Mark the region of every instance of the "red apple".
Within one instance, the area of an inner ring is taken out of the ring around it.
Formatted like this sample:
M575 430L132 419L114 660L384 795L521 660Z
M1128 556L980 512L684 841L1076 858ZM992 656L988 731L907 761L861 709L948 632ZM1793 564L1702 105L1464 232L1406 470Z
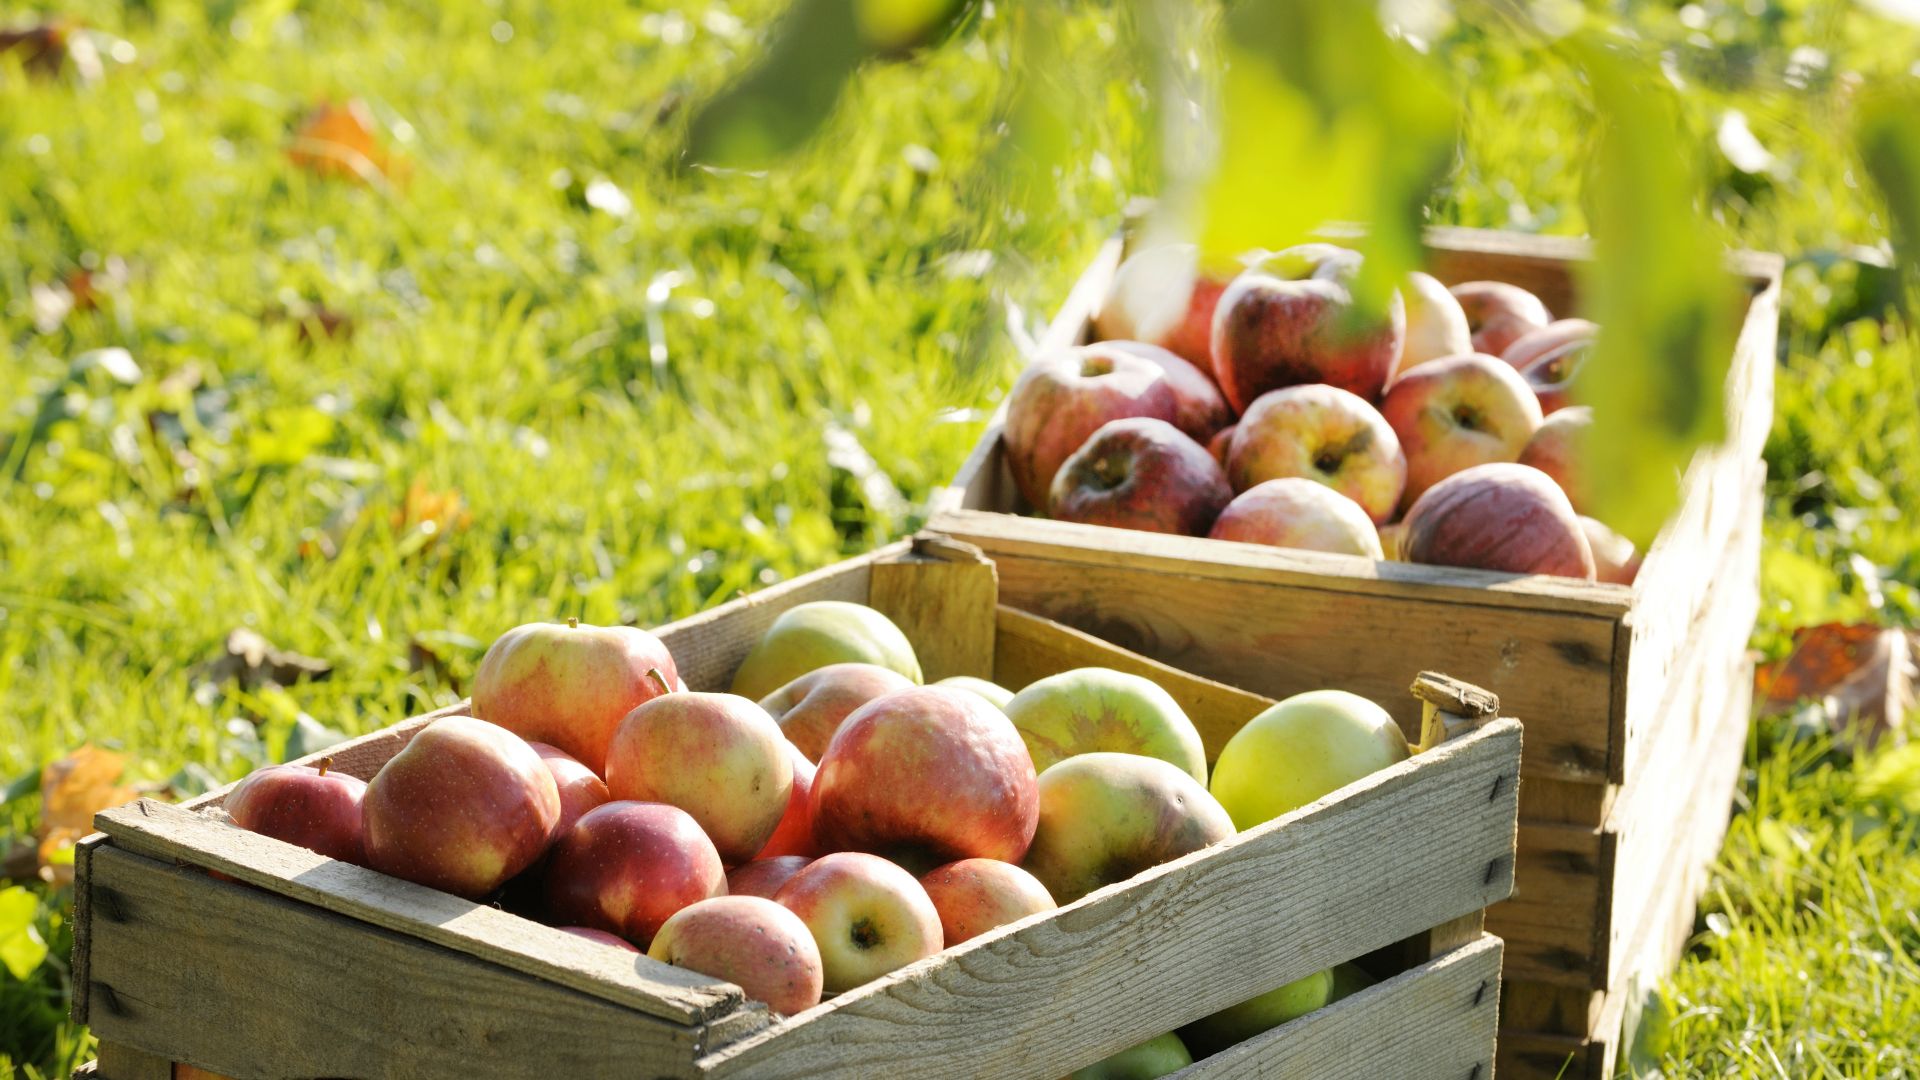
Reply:
M559 922L611 932L645 948L670 915L694 902L726 893L726 879L719 854L693 818L683 810L664 804L614 800L587 812L555 846L546 876L547 906Z
M1261 482L1235 498L1221 514L1209 535L1214 539L1358 555L1378 560L1384 557L1377 527L1362 508L1349 498L1320 483L1300 476Z
M1592 350L1598 327L1587 319L1560 319L1515 341L1503 353L1501 358L1517 370L1537 395L1543 412L1550 414L1568 405L1574 383Z
M753 701L728 693L674 692L652 699L632 711L619 727L607 753L607 786L614 799L664 803L684 809L703 829L724 861L733 865L751 860L769 841L789 806L792 783L792 751L778 724Z
M1588 491L1585 480L1584 443L1592 428L1593 414L1589 406L1567 406L1547 415L1519 456L1519 463L1538 468L1556 481L1567 494L1576 511L1584 511L1587 506Z
M945 947L952 947L992 929L1057 906L1045 887L1033 875L1010 863L978 858L961 860L939 866L919 879L939 914Z
M816 760L847 715L879 696L915 685L914 681L892 670L873 664L851 662L830 664L796 678L760 701L760 705L779 725L783 733L809 760Z
M1094 332L1102 339L1136 341L1164 347L1204 371L1211 373L1211 329L1216 306L1229 276L1200 270L1197 245L1174 244L1150 247L1134 252L1120 265L1094 319Z
M812 834L812 789L817 766L789 742L793 773L787 806L773 834L755 857L760 860L793 855L811 856L817 853Z
M629 942L615 935L603 931L585 927L564 926L556 928L566 933L588 940L629 952L640 953L639 949Z
M1372 405L1352 393L1331 386L1307 385L1273 391L1259 398L1241 419L1228 452L1227 475L1234 491L1245 491L1267 480L1301 476L1322 483L1358 503L1377 524L1393 517L1406 481L1407 463L1395 431Z
M1399 359L1406 328L1404 303L1396 293L1382 317L1367 319L1356 308L1349 286L1357 255L1328 245L1309 245L1284 251L1235 278L1219 299L1212 332L1215 376L1230 405L1243 412L1263 393L1291 386L1323 383L1344 389L1370 401L1378 398Z
M1396 375L1428 361L1469 352L1472 348L1472 337L1466 316L1458 300L1436 279L1424 273L1411 272L1400 290L1406 305L1407 321L1406 335L1396 367Z
M1173 422L1179 414L1178 397L1158 365L1122 350L1092 350L1082 346L1036 357L1022 373L1009 394L1003 437L1008 467L1022 496L1035 508L1045 507L1052 482L1061 465L1097 428L1114 419L1145 416Z
M1498 356L1512 343L1527 332L1544 326L1552 319L1544 305L1532 292L1503 282L1475 281L1452 286L1450 291L1462 308L1471 331L1471 347L1477 352Z
M1201 446L1168 422L1148 417L1113 420L1096 431L1058 470L1048 503L1048 515L1059 520L1185 535L1202 535L1233 495L1218 462Z
M597 774L604 775L606 749L618 724L634 708L664 691L647 675L650 669L660 670L670 685L679 685L676 670L666 647L650 633L633 627L595 627L569 619L566 624L534 623L510 629L491 645L475 674L471 692L473 716L502 726L527 740L548 743L577 759Z
M729 894L752 895L771 899L789 879L815 860L809 856L786 855L755 860L734 869L727 874L727 890Z
M1233 423L1234 415L1213 379L1198 367L1165 348L1134 341L1112 341L1086 346L1089 351L1107 349L1124 351L1148 360L1160 368L1176 398L1176 416L1173 424L1197 442L1206 443L1218 430Z
M822 957L807 925L791 911L766 897L728 895L697 901L668 918L653 939L647 954L655 960L739 985L749 999L764 1002L777 1014L792 1015L819 1003L823 987Z
M470 717L446 717L423 728L369 781L363 803L363 824L367 863L373 869L474 900L484 898L541 856L550 843L560 812L560 799L553 777L537 753L522 739L502 727Z
M774 899L799 917L814 937L824 968L824 989L830 993L840 993L940 951L944 943L939 915L922 886L907 872L884 858L856 852L839 852L822 857L789 879Z
M1579 520L1593 556L1597 581L1628 585L1633 584L1642 563L1642 557L1631 540L1594 518L1581 516Z
M1588 542L1572 507L1559 487L1540 470L1514 463L1489 463L1466 469L1437 483L1415 503L1406 518L1405 559L1410 562L1476 568L1526 574L1544 574L1595 579L1595 566Z
M1208 451L1224 469L1226 468L1228 455L1234 435L1238 428L1238 424L1234 423L1222 428L1208 441L1207 446Z
M561 811L553 834L556 839L570 829L582 814L612 798L603 780L575 758L548 744L535 742L529 744L540 757L554 779L559 796Z
M929 856L942 862L971 856L1017 862L1032 839L1038 812L1035 770L1021 735L1006 715L977 695L948 687L916 687L884 696L856 711L839 729L820 760L814 786L814 840L826 851L863 850L916 860Z
M331 858L362 865L367 864L363 840L363 802L368 785L358 778L331 771L332 758L326 758L317 768L303 765L275 765L256 770L239 782L226 796L223 807L237 826L302 847Z
M1407 461L1407 482L1401 500L1403 510L1435 483L1467 467L1488 462L1514 462L1541 422L1541 410L1532 390L1514 370L1492 356L1469 354L1430 361L1404 373L1389 390L1379 409L1396 434Z

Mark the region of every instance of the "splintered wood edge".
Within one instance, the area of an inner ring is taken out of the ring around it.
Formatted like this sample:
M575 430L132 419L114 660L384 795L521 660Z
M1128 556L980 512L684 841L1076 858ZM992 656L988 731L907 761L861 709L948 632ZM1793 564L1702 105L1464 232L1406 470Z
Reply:
M1499 710L1499 699L1497 695L1472 684L1437 672L1423 671L1416 676L1410 689L1413 696L1444 711L1469 719L1476 719L1496 716Z

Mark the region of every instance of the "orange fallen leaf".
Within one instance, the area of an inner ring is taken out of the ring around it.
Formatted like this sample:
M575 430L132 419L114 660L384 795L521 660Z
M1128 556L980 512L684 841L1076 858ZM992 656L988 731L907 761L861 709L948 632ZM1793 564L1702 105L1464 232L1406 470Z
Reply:
M56 20L29 26L0 30L0 53L18 52L24 69L34 74L49 77L57 74L67 58L69 36L73 28L69 24Z
M1789 713L1810 702L1820 709L1835 734L1851 735L1869 747L1884 737L1902 738L1906 711L1913 704L1916 673L1913 644L1906 631L1869 624L1828 623L1794 630L1792 651L1784 659L1763 665L1755 671L1755 690L1763 716Z
M402 180L407 169L404 163L392 157L380 146L376 121L364 103L356 99L341 104L322 102L305 117L295 132L287 151L290 160L296 165L318 175L350 179L378 187L390 180Z
M124 755L87 744L43 768L41 780L42 810L39 856L41 878L58 886L71 883L73 876L72 844L93 831L92 820L99 811L131 801L139 794L133 787L119 783L127 764Z
M391 514L391 523L395 530L402 532L417 530L423 525L430 523L435 527L432 531L446 532L466 528L472 517L465 507L463 497L457 488L438 491L429 488L424 480L416 478L410 485L400 505Z

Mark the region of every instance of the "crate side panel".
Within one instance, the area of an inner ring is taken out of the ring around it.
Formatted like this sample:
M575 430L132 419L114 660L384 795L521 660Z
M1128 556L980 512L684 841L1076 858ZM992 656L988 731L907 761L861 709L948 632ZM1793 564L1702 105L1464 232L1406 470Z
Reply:
M870 565L878 559L898 557L909 549L903 542L846 562L839 563L741 597L719 606L655 630L672 655L679 674L691 690L724 691L729 687L735 670L779 614L801 603L824 600L866 603L869 595Z

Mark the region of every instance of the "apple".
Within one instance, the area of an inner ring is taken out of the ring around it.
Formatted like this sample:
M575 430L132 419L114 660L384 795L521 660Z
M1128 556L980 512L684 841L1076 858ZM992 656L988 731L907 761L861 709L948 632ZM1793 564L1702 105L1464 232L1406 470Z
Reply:
M1170 762L1204 785L1206 777L1205 749L1197 729L1171 695L1151 679L1106 668L1088 667L1075 669L1037 680L1016 694L1005 710L1025 743L1036 770L1042 773L1059 761L1082 753L1103 751L1137 754Z
M754 860L734 869L727 874L727 893L757 896L771 899L785 882L815 860L811 857L800 855L786 855Z
M812 834L812 788L817 766L789 741L787 746L792 767L792 782L786 808L771 836L754 858L761 860L790 855L812 856L817 853Z
M1177 1034L1169 1031L1074 1072L1066 1080L1153 1080L1171 1075L1192 1064L1195 1060Z
M1471 332L1471 348L1477 352L1498 356L1513 342L1528 332L1548 324L1552 320L1544 304L1531 292L1507 283L1491 281L1472 281L1451 286L1450 291L1463 310Z
M1592 429L1593 413L1590 406L1567 406L1547 415L1519 456L1518 463L1542 470L1560 486L1577 512L1585 510L1588 498L1584 469L1584 444Z
M733 693L758 702L807 673L835 663L852 662L872 664L892 670L916 684L922 680L921 668L905 635L883 614L862 604L831 600L802 603L786 610L776 618L736 671L730 688Z
M787 880L774 899L799 917L811 933L823 962L825 991L835 993L851 989L905 965L938 953L944 944L938 911L913 875L885 859L859 852L839 852L822 857Z
M1209 452L1221 465L1224 470L1227 465L1227 457L1234 435L1238 428L1237 422L1220 429L1207 443L1207 448Z
M778 723L784 735L811 760L816 760L844 718L864 704L887 693L913 686L915 681L891 669L868 663L851 662L831 664L802 675L760 700L759 705Z
M327 857L366 866L363 836L363 802L368 785L358 778L331 771L332 758L324 758L318 767L288 764L263 767L249 774L228 793L222 808L242 828L311 850Z
M1404 561L1404 553L1405 527L1404 522L1395 522L1378 527L1378 536L1382 551L1382 557L1387 560Z
M1378 980L1355 963L1347 962L1331 968L1332 986L1329 1003L1342 1000L1372 986L1377 984Z
M1391 520L1406 482L1407 462L1394 430L1370 403L1347 391L1323 384L1284 388L1262 395L1242 417L1228 451L1227 475L1234 490L1241 493L1264 481L1288 477L1302 477L1319 482L1357 502L1376 524Z
M1107 349L1124 351L1148 360L1160 368L1176 399L1176 414L1173 423L1195 441L1204 444L1219 430L1233 422L1234 414L1212 378L1198 366L1164 348L1136 341L1109 341L1084 347L1090 352Z
M1049 516L1059 520L1185 535L1202 535L1233 495L1220 465L1205 449L1167 421L1149 418L1126 418L1107 422L1062 464L1054 480L1047 507Z
M1137 341L1164 347L1206 372L1211 372L1211 329L1216 306L1230 276L1201 271L1197 244L1171 244L1146 247L1129 255L1118 268L1093 320L1095 333L1103 340Z
M1473 353L1433 360L1402 374L1388 391L1379 409L1394 431L1407 461L1407 481L1400 502L1404 510L1433 484L1465 468L1487 462L1514 462L1540 424L1543 416L1534 393L1518 373L1497 358Z
M923 875L919 880L939 914L945 947L952 947L992 929L1043 911L1054 909L1056 905L1044 886L1028 872L1008 862L974 858L944 864Z
M672 685L678 678L672 657L656 636L634 627L591 627L571 618L564 624L532 623L509 630L493 643L481 661L471 688L472 716L500 725L524 739L553 745L599 774L604 774L606 748L618 724L632 709L663 691L647 674L657 668Z
M600 930L584 927L562 926L557 929L574 936L633 953L640 953L639 949L629 942L613 934Z
M1279 702L1254 717L1229 740L1216 761L1210 789L1240 830L1247 830L1307 804L1358 779L1409 757L1403 732L1384 708L1366 698L1341 690L1319 690L1298 694Z
M1502 359L1519 372L1536 393L1543 412L1550 414L1568 405L1574 383L1592 351L1598 329L1597 325L1584 319L1569 318L1559 320L1525 335L1514 342L1502 353Z
M1227 810L1188 772L1163 760L1128 753L1092 752L1065 759L1041 774L1039 827L1022 866L1036 877L1059 903L1070 903L1093 891L1231 836L1235 829Z
M1003 711L1014 695L1012 691L991 681L971 676L951 676L937 681L932 685L964 690L976 694Z
M1367 319L1356 306L1348 286L1358 262L1355 253L1328 245L1306 245L1281 252L1233 279L1219 300L1212 329L1213 372L1231 407L1243 413L1264 393L1284 387L1322 383L1341 388L1369 401L1377 399L1399 360L1406 329L1405 303L1395 293L1382 317Z
M1288 477L1260 482L1237 496L1217 518L1209 536L1214 539L1358 555L1376 560L1384 558L1380 531L1365 511L1350 498L1318 482L1301 477Z
M1472 352L1472 334L1460 303L1444 285L1430 275L1416 271L1408 274L1401 291L1406 307L1406 335L1395 370L1399 374L1427 361Z
M1018 731L1006 716L977 695L952 688L916 687L884 696L857 710L837 731L820 760L813 791L814 837L822 851L872 851L914 862L931 855L937 863L974 856L1018 862L1031 842L1039 813L1034 765Z
M788 908L764 897L724 895L698 901L669 916L654 937L647 953L652 959L739 985L749 999L764 1002L776 1014L792 1015L820 1003L823 987L823 959L807 925Z
M445 717L424 727L369 781L363 800L363 835L369 868L474 900L483 899L541 856L550 844L562 806L553 777L537 753L517 735L500 726L471 717Z
M645 948L671 914L691 904L727 892L726 878L719 853L691 815L679 808L660 803L615 800L588 811L555 846L545 878L547 907L557 922L610 932Z
M1019 492L1033 508L1044 508L1061 464L1104 424L1117 419L1146 416L1172 422L1179 416L1179 399L1158 364L1122 350L1075 347L1038 356L1024 370L1009 393L1003 431L1007 465Z
M1543 471L1515 463L1491 463L1468 468L1437 483L1415 502L1406 516L1405 558L1408 562L1475 568L1523 574L1546 574L1594 579L1595 568L1588 542L1566 495Z
M1594 518L1581 516L1579 521L1593 557L1596 581L1632 585L1642 564L1642 558L1631 540Z
M611 797L604 781L581 762L555 747L544 743L534 742L528 744L539 756L554 780L560 801L560 814L553 833L556 839L570 829L582 814L596 806L609 801Z
M705 832L724 861L733 865L751 860L765 846L788 809L792 785L792 752L777 723L753 701L729 693L674 692L652 699L632 711L617 730L607 754L606 786L616 800L665 803L687 811Z
M1178 1030L1186 1045L1204 1057L1218 1052L1325 1006L1332 1000L1335 982L1333 970L1329 969L1315 973L1202 1018Z

